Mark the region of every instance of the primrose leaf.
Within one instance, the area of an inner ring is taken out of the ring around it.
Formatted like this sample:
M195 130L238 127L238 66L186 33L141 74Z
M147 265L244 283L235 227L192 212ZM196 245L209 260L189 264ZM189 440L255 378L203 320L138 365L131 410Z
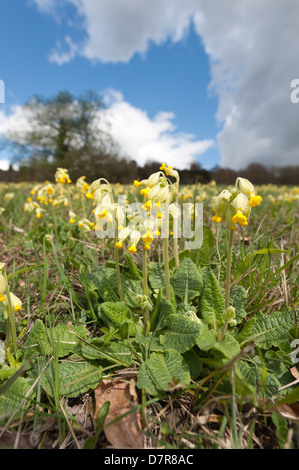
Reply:
M48 338L47 332L43 322L38 318L33 325L25 342L22 349L26 352L24 358L27 359L31 357L36 354L41 354L45 355L50 354L52 350L50 342Z
M205 225L204 225L202 229L203 229L203 235L202 244L200 248L195 250L191 250L191 258L196 264L197 265L204 265L210 260L212 252L214 248L215 244L215 238L213 233L209 226Z
M19 376L4 392L0 394L0 423L3 424L7 423L9 418L13 415L13 420L17 420L20 416L28 407L30 403L28 398L25 398L27 393L29 389L29 385L25 378Z
M273 346L278 347L281 341L293 339L292 330L295 324L294 314L291 308L286 308L286 309L268 314L260 312L256 315L256 319L249 335L245 341L247 342L251 341L257 344L261 349L268 349Z
M263 380L262 381L263 368L256 364L250 364L244 361L239 361L237 366L244 378L247 382L254 386L255 389L258 390L258 396L261 397L263 393L263 386L264 388L264 393L267 398L271 398L279 394L280 383L275 375L267 372L264 385L262 384Z
M75 353L78 349L80 341L79 337L83 339L87 338L88 331L83 325L79 326L70 326L60 324L52 329L52 337L49 331L50 338L53 339L53 345L59 357L65 356L71 352Z
M235 317L238 325L242 320L246 315L247 314L245 310L246 305L247 301L247 294L245 289L241 286L237 286L233 288L232 288L230 292L230 305L235 308Z
M173 314L168 316L164 324L166 331L160 337L161 344L164 345L165 349L173 349L179 352L179 353L183 353L191 349L195 345L197 336L201 329L201 324L188 318L183 315L179 314Z
M240 350L240 346L236 339L231 335L227 333L226 333L222 341L218 342L215 343L214 348L216 350L223 354L226 358L231 359L232 359L239 354Z
M150 285L153 289L160 289L165 287L165 274L163 265L159 263L155 263L153 262L148 264L148 277Z
M90 364L82 362L63 361L57 365L58 369L59 396L77 397L82 393L84 393L91 389L95 388L100 382L101 378L101 369ZM41 377L41 385L50 397L55 397L55 366L53 360L45 370Z
M136 329L141 331L141 327L134 322L131 314L125 302L106 302L101 304L101 307L105 314L116 326L120 327L124 322L128 322L128 328L129 336L136 336Z
M190 374L188 366L185 360L177 351L172 350L168 350L164 353L155 353L154 351L143 365L137 384L142 389L144 385L150 393L156 390L168 391L173 387L177 385L186 386L190 384Z
M201 274L198 269L194 262L189 258L184 258L172 277L170 281L176 295L187 304L193 299L201 294L202 287L203 283Z
M82 347L82 354L86 359L93 360L104 359L110 362L118 363L120 361L125 364L130 365L132 361L132 352L130 346L122 342L109 342L108 344L104 344L104 341L100 338L94 338L87 343L84 343Z
M225 305L224 297L222 293L221 288L219 284L213 271L210 271L206 278L206 281L204 286L202 295L200 300L201 312L202 317L208 325L212 325L215 330L224 323L223 316Z

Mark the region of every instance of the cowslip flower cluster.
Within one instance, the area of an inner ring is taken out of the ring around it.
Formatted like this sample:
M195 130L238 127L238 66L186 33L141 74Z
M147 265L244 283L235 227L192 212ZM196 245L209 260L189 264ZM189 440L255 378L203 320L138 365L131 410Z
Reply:
M101 231L106 223L113 223L115 220L118 224L118 228L122 230L125 217L125 214L120 204L114 202L112 187L106 179L100 178L92 183L89 189L89 193L94 200L95 205L95 209L92 211L95 219L95 224L93 229L97 231Z
M230 230L235 230L237 224L244 226L248 226L248 221L252 207L256 207L262 202L262 198L255 193L254 187L250 181L244 178L238 177L235 183L235 187L231 190L225 189L215 198L213 209L215 213L211 220L217 223L226 222Z
M72 183L67 169L61 168L57 168L55 175L55 182L58 183L64 184L68 184Z
M78 178L76 182L76 187L80 194L84 194L85 195L89 192L90 188L90 186L86 181L86 176L82 176Z

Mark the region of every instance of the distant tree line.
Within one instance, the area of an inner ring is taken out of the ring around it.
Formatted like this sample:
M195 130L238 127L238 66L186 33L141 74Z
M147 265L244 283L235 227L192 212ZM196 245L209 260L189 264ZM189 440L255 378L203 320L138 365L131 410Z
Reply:
M223 168L217 167L209 171L202 168L199 164L195 163L189 169L179 170L181 184L192 184L199 183L206 184L214 180L217 184L224 185L229 185L233 184L239 175L250 180L256 185L266 184L295 185L299 185L299 166L273 167L269 169L261 164L257 163L252 163L242 170L238 171L227 168ZM152 161L147 163L143 166L139 166L134 160L122 159L112 155L99 155L94 159L92 167L78 167L70 160L68 165L63 166L69 169L70 173L74 182L81 176L85 174L87 181L91 182L100 177L106 178L110 183L131 184L134 179L142 180L148 178L148 176L159 169L160 162ZM0 182L20 182L24 181L33 182L41 182L45 180L53 181L56 168L56 166L37 164L21 165L19 170L14 170L12 164L7 171L0 170Z
M24 181L38 182L46 180L52 181L57 167L68 168L73 181L84 174L89 182L101 177L105 178L112 183L130 184L134 179L143 180L157 170L162 162L149 161L141 167L136 161L121 155L121 151L109 132L108 122L105 118L106 107L100 97L93 91L89 91L82 95L75 96L66 91L62 91L52 98L47 98L36 96L30 99L24 106L25 110L28 114L31 124L30 128L12 132L6 136L3 147L8 147L14 152L15 161L18 165L18 171L11 164L7 171L0 170L0 182L17 182ZM237 171L227 168L216 167L210 171L203 169L199 163L192 163L190 168L179 171L181 184L208 183L213 180L220 184L233 184L237 176L242 176L257 184L264 184L271 183L276 184L297 185L299 180L299 166L272 167L268 168L259 163L252 163L242 170Z

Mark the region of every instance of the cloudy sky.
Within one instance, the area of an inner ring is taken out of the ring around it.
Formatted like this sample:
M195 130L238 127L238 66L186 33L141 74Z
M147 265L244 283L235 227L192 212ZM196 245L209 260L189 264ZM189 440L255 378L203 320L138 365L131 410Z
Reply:
M216 165L240 169L257 160L266 165L299 164L299 104L290 100L292 80L299 78L299 1L292 0L125 0L2 0L0 23L0 78L5 84L5 103L0 103L0 136L5 136L12 129L26 129L30 124L30 117L24 113L23 104L34 95L53 96L59 91L67 90L76 95L90 89L98 91L109 106L111 132L124 153L143 165L148 160L164 161L178 168L187 168L194 159L208 170ZM6 168L10 157L5 149L0 152L0 168Z

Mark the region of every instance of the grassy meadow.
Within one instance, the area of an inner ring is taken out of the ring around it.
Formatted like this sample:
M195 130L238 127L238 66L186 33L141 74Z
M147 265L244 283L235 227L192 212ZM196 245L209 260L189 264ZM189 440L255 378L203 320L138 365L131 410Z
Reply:
M105 180L86 181L84 175L75 182L65 169L58 169L51 182L0 184L0 447L46 449L134 448L195 449L260 449L299 448L299 362L298 303L298 237L299 187L267 185L254 187L243 181L226 188L217 186L216 182L186 186L179 185L179 174L169 167L157 165L157 172L142 181L132 181L131 185L110 184ZM202 203L202 244L189 249L183 236L175 237L178 222L177 209L188 203L191 226L196 222L193 210L194 203ZM168 237L163 237L161 225L165 217L164 208L169 207ZM101 232L113 224L115 237L102 237ZM153 226L148 216L155 210L157 225ZM118 196L130 210L125 213Z

